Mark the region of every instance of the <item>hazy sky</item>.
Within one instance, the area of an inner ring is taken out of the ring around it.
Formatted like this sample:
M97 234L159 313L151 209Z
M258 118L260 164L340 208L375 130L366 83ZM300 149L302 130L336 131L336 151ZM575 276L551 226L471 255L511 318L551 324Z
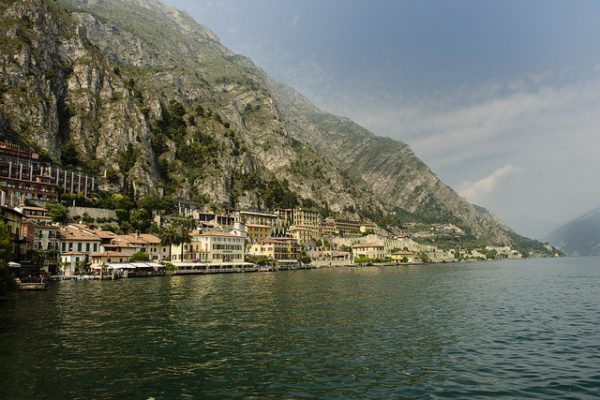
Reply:
M504 218L521 215L563 222L600 205L600 1L529 1L325 0L225 0L219 1L163 0L168 4L184 10L217 34L225 46L252 59L274 78L295 88L324 110L349 117L379 135L392 137L407 142L441 179L471 201L491 209Z

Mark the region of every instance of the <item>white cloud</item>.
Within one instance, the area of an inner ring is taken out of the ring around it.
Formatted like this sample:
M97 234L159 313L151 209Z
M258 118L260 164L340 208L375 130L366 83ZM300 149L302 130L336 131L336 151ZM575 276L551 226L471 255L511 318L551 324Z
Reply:
M292 19L290 24L292 28L295 28L298 24L300 21L300 17L298 16L294 16Z
M499 184L503 179L519 170L519 169L510 164L508 164L495 170L492 174L476 182L464 182L461 186L460 195L473 203L478 203L485 199L496 190Z

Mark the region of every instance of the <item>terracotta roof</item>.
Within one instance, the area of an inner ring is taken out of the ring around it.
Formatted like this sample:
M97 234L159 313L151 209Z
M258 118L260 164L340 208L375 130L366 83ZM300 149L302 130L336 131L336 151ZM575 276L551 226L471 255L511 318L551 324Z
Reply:
M108 251L104 252L91 253L90 256L91 257L122 257L129 258L129 256L126 256L124 253L111 251Z
M114 232L101 230L102 229L95 229L94 228L93 233L102 239L111 239L117 236Z
M129 245L136 246L143 245L141 246L148 244L145 241L138 238L133 234L128 234L126 235L117 235L113 240L120 242L128 243Z
M205 233L201 233L198 235L196 236L209 237L229 237L242 239L241 237L236 235L224 232L203 232Z
M24 209L22 210L37 211L42 211L47 212L48 210L42 207L31 206L27 206L23 205L18 207Z
M79 252L74 252L70 251L72 252L61 252L61 255L84 255L87 253Z
M150 234L140 234L140 239L141 239L147 243L150 244L160 244L161 242L160 238L154 235Z
M71 223L67 226L71 226L81 229L91 230L90 229L87 225L83 224L75 223Z
M88 231L80 230L70 226L64 228L59 231L59 238L64 241L100 241L100 238L96 235Z
M2 211L3 211L19 215L20 216L24 216L24 214L20 212L9 207L3 206L1 206Z

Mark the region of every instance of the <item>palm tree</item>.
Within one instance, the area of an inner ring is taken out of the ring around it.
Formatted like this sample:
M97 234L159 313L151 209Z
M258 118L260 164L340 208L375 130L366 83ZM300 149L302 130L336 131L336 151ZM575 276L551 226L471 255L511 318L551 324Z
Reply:
M181 254L180 259L183 263L184 248L184 244L189 243L190 243L192 238L188 229L184 226L179 226L177 229L177 236L178 242L175 244L179 244L181 249Z
M169 248L169 261L171 261L171 246L175 244L179 244L179 232L176 227L172 225L167 226L162 228L159 234L159 236L163 245L167 245Z

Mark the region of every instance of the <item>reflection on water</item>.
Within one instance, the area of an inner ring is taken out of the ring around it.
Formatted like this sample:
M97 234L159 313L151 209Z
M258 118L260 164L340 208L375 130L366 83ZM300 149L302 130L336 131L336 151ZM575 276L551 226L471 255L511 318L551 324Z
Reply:
M600 339L598 301L600 297L600 263L594 258L521 261L462 265L319 270L245 274L134 279L109 282L86 281L55 284L46 293L20 293L0 304L0 399L47 399L178 399L251 397L260 398L554 398L559 397L594 398L600 386Z

